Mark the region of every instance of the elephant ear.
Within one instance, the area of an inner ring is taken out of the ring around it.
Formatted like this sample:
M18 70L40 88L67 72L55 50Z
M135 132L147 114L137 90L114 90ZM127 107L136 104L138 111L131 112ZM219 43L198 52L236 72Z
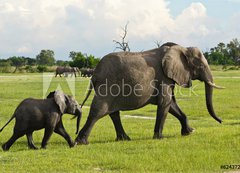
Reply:
M169 78L175 81L179 86L186 87L191 87L190 68L188 65L187 49L183 47L176 45L171 47L170 47L163 58L162 65L164 74Z
M51 92L50 92L46 98L53 98L55 93L55 91Z
M66 100L65 95L62 91L55 91L54 95L54 99L59 108L61 113L64 114L67 106L66 104Z

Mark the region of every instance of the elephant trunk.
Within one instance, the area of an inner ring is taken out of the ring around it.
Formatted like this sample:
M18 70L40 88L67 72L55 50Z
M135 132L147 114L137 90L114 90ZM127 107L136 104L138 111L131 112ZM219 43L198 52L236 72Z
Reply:
M213 86L210 85L209 82L205 82L205 89L206 103L209 114L217 121L220 123L223 121L218 117L217 116L214 111L212 101L213 90Z
M76 134L78 134L80 124L81 116L82 118L82 113L81 108L78 108L75 113L74 119L76 117L77 117L76 128Z

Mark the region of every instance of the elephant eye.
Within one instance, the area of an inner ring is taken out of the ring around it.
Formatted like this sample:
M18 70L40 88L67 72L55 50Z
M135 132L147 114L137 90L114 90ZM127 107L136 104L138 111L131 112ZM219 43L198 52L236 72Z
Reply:
M204 69L205 67L205 66L201 64L199 67L199 68Z

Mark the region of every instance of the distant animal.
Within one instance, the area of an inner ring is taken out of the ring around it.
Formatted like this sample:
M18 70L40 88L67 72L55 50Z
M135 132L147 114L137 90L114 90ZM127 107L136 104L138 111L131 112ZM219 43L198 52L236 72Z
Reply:
M82 68L81 70L80 68L81 76L84 77L91 77L93 74L94 73L94 69L88 68Z
M63 76L60 76L64 74L67 78L68 74L71 74L72 77L73 73L75 77L77 77L76 73L78 73L80 77L80 71L78 67L69 67L65 66L65 67L60 66L56 68L55 76L56 78L58 74L61 78Z
M177 104L174 94L174 89L176 84L186 88L193 86L191 81L197 79L204 82L205 86L206 103L208 111L213 118L221 124L222 120L218 118L214 111L212 101L213 88L221 88L213 83L213 77L206 59L200 49L193 47L183 47L174 43L167 43L159 48L141 52L125 52L111 53L103 57L98 64L91 79L91 84L88 92L82 104L82 107L89 96L93 88L95 93L86 123L80 131L75 141L81 144L88 144L88 137L95 123L101 118L109 114L115 127L117 137L116 140L131 140L125 132L122 125L120 117L120 111L132 110L140 108L148 104L152 104L157 105L157 113L153 138L158 139L163 138L162 132L166 117L168 112L174 115L180 122L182 127L181 132L182 135L188 135L194 130L189 125L186 116Z
M67 113L77 116L77 129L76 134L78 131L81 117L82 113L80 106L76 100L72 96L66 95L61 91L54 91L49 94L46 99L38 99L28 98L22 101L16 109L10 120L1 128L0 133L15 117L16 121L14 128L12 137L8 141L1 146L4 151L8 150L16 140L24 135L28 136L27 137L28 145L30 149L39 149L34 145L32 135L35 130L45 129L44 136L42 141L41 148L46 148L47 143L51 136L53 132L58 134L65 138L71 148L76 144L74 142L66 131L63 125L62 120L62 115Z

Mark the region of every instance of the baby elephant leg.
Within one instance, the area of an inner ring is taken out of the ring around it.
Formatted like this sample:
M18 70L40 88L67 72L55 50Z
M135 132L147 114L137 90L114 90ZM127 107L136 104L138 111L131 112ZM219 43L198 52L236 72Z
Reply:
M52 127L46 127L45 130L44 135L41 146L42 149L46 149L47 142L48 142L54 130L54 128Z
M68 143L70 147L74 147L75 145L75 144L69 135L66 131L63 125L62 120L63 119L61 119L58 124L57 124L55 129L54 132L58 134L64 138Z
M32 135L33 132L30 132L26 134L28 142L28 145L30 149L38 150L36 149L39 149L34 145Z
M5 151L8 151L13 144L18 138L22 137L25 133L26 132L20 132L16 130L14 130L14 132L12 136L6 143L2 145L2 149Z

